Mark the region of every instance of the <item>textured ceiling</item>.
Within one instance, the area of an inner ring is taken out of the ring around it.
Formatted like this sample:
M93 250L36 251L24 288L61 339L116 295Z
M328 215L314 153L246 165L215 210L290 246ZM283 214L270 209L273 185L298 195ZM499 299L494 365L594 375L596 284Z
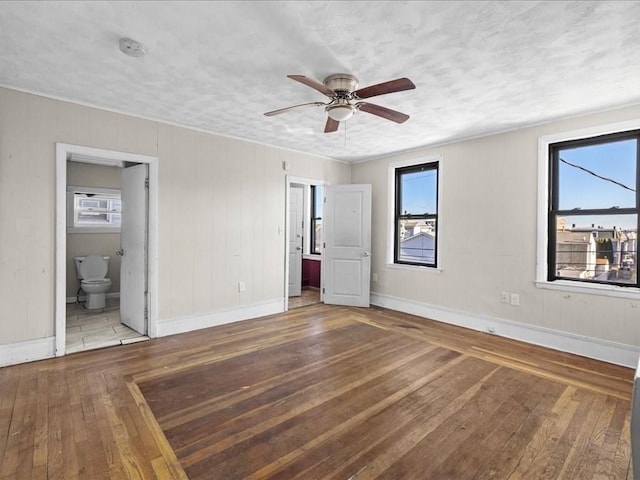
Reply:
M505 130L640 101L640 2L512 1L501 2L461 1L432 2L352 1L124 2L34 2L4 1L0 3L0 84L10 87L267 144L344 160L355 161L427 145ZM326 100L319 92L286 78L287 73L305 75L320 81L332 73L356 74L362 87L405 76L415 82L416 90L375 97L368 101L407 113L412 118L400 125L360 111L334 134L323 134L326 113L318 107L267 118L262 113L295 104ZM138 59L125 56L117 49L120 37L134 38L146 46L147 56Z

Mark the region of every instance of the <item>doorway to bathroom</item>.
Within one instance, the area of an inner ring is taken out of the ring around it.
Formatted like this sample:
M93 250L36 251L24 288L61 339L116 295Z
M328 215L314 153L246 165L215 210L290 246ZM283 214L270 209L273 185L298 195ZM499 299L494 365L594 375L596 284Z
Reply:
M157 321L155 295L157 280L154 273L156 261L157 159L153 157L65 144L57 144L56 219L56 355L143 341L155 335Z

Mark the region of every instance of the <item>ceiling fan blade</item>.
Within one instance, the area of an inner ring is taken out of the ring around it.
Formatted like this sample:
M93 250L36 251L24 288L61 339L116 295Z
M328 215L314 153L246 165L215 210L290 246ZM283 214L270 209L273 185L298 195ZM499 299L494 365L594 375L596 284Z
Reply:
M335 92L327 87L325 85L307 77L300 75L287 75L287 77L293 80L297 81L314 89L318 91L331 98L335 97Z
M399 123L403 123L411 117L403 113L377 105L369 103L364 102L359 102L356 106L359 110Z
M339 127L340 122L335 120L330 117L327 117L327 121L325 126L324 133L331 133L337 131Z
M273 116L293 110L294 110L311 106L325 106L325 104L321 102L310 102L312 103L308 103L296 105L264 113L265 116Z
M400 78L395 80L390 81L374 85L357 90L353 92L353 95L361 99L382 95L390 93L414 89L416 88L412 81L407 78Z

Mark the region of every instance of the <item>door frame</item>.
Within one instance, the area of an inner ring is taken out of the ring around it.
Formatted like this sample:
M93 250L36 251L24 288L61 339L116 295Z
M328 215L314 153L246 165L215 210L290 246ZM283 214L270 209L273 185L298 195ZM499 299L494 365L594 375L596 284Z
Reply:
M302 224L300 227L300 236L299 245L302 249L299 253L300 265L300 279L299 286L301 292L302 284L302 269L304 257L304 248L306 238L304 228L307 223L306 210L308 201L306 199L309 187L305 185L291 182L289 185L289 221L288 226L292 227L291 218L291 202L292 194L295 190L299 190L301 196L300 217ZM291 296L291 287L299 287L291 282L291 270L287 270L289 274L288 277L288 288L287 297ZM291 266L291 258L292 254L291 249L291 244L289 244L289 266ZM289 242L295 241L291 237L291 232L288 232L289 236L288 237ZM293 226L295 230L299 227Z
M147 268L148 290L148 316L147 333L149 337L158 337L158 304L157 299L158 277L158 157L56 142L55 231L55 280L54 284L55 356L64 356L66 352L66 277L67 209L66 205L67 173L67 162L73 153L80 162L95 163L110 166L122 166L123 162L144 163L148 164L149 183L148 202L148 259Z
M309 224L308 198L311 185L329 185L330 183L325 180L285 175L285 217L284 238L285 252L284 275L284 300L283 298L284 311L289 311L289 243L290 237L289 233L290 219L290 196L292 184L304 185L304 189L305 201L304 200L305 210L304 216L305 222L305 232ZM321 286L322 284L322 267L321 269ZM323 256L321 253L320 260L322 262ZM305 239L308 237L303 233ZM303 261L305 255L303 250ZM321 300L322 298L322 289L321 291Z

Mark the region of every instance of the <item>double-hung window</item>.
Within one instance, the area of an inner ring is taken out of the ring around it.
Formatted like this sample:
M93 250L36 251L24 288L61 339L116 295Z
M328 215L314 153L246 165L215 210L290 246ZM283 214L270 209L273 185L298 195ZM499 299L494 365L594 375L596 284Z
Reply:
M437 267L438 196L438 162L432 162L395 168L394 262L393 263L433 267Z
M640 130L631 131L549 144L549 182L547 276L547 281L566 280L589 283L638 287L637 266L637 237L640 208L640 199L638 192Z
M322 250L322 223L323 201L323 186L319 185L312 185L311 190L310 233L310 254L321 254Z
M90 187L81 187L67 186L67 223L68 231L74 233L99 233L104 232L108 233L120 231L121 223L121 213L122 209L121 194L119 190Z

